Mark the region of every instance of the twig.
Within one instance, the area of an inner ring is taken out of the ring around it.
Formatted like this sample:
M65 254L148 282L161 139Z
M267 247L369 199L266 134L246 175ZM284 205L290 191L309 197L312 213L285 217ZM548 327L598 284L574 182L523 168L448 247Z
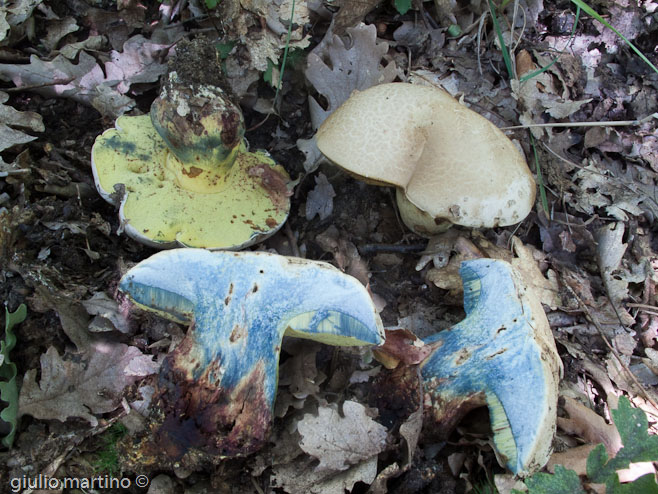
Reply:
M555 123L533 124L527 124L515 126L501 127L500 130L509 130L531 128L541 128L564 127L599 127L622 126L635 126L640 125L652 119L658 119L658 112L637 120L614 121L594 122L567 122Z
M301 257L301 255L297 243L297 241L291 228L289 222L285 222L284 231L290 245L294 257Z
M3 91L9 93L13 92L28 91L41 88L59 85L63 85L68 84L76 79L75 77L69 77L71 78L47 82L46 83L38 84L33 85L19 86L12 88L1 89Z
M636 308L645 313L651 315L658 316L658 307L650 305L645 304L631 303L627 303L627 306L632 308Z
M644 399L650 403L653 407L658 409L658 405L639 382L632 372L623 361L621 357L614 347L611 344L604 332L600 324L571 286L570 286L563 277L562 283L578 303L581 309L585 314L586 319L592 323L596 328L604 342L619 363L620 366L631 380L637 387Z
M366 244L358 248L361 255L368 255L380 253L398 253L403 254L423 252L426 248L426 244L413 244L409 245L391 244Z
M0 178L3 178L12 175L27 173L30 173L30 169L14 169L10 170L0 170Z

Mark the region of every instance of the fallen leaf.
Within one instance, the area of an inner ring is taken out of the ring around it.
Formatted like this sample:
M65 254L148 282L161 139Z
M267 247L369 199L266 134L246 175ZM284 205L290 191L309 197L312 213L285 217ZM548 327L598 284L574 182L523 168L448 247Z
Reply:
M110 54L111 60L105 63L105 71L107 75L107 81L117 81L116 90L122 94L127 93L132 84L155 82L159 77L167 72L166 57L171 47L169 44L156 43L145 38L141 35L135 35L124 43L122 52L113 50Z
M23 23L31 17L33 11L43 0L16 0L11 2L3 2L0 8L0 42L4 42L7 38L18 39L22 36L24 29Z
M293 462L274 466L272 477L273 486L283 488L288 494L344 494L346 490L350 492L358 481L369 485L374 480L377 474L377 457L373 456L369 459L352 466L343 471L338 472L332 471L319 471L313 467L313 461L310 457L305 461L298 459Z
M298 424L298 430L302 437L300 446L306 453L319 459L318 471L340 471L348 469L350 466L375 457L385 449L387 433L386 428L369 417L364 406L354 401L345 401L342 408L343 416L335 405L321 406L318 410L318 415L306 414Z
M614 455L622 446L621 439L616 427L608 423L594 411L570 397L564 396L564 407L569 416L568 418L562 417L558 417L557 422L558 426L567 433L577 435L584 439L590 443L595 444L603 443L610 455Z
M44 45L48 51L54 50L57 46L60 40L69 34L77 31L79 28L76 21L73 17L65 17L63 18L49 21L47 25L47 33L43 41Z
M145 376L157 372L157 366L149 356L144 355L135 347L114 343L97 343L91 345L88 352L82 355L61 357L55 348L51 347L41 357L41 381L36 383L37 369L27 370L24 378L19 400L19 414L47 420L56 419L63 422L72 417L79 417L85 419L94 427L99 423L94 415L113 411L120 406L123 389Z
M317 214L321 221L329 217L333 210L333 199L336 194L331 184L323 173L319 173L315 178L316 186L308 194L307 199L305 216L308 221L312 220Z
M550 473L554 473L556 465L562 465L576 472L580 476L584 476L587 472L586 468L588 455L597 446L593 444L587 444L571 448L565 451L553 453L548 462L546 467Z
M132 108L136 103L126 95L132 84L158 81L159 77L167 71L166 56L172 45L149 40L140 35L135 35L124 43L122 52L114 51L110 53L111 60L105 63L105 73L94 57L83 51L79 52L77 65L73 63L65 56L60 54L50 61L45 61L34 55L30 56L30 64L0 64L0 78L12 81L17 87L30 86L40 86L33 91L48 97L67 97L84 104L94 107L104 115L116 117ZM156 38L155 31L152 38Z
M7 93L0 91L0 152L13 146L32 141L37 138L16 129L22 129L31 130L35 132L43 132L45 128L40 115L34 112L21 112L10 106L3 104L8 101L9 96ZM0 158L0 165L11 166L6 163Z
M611 301L618 313L622 324L628 326L634 324L635 320L631 314L622 306L622 301L628 297L628 287L629 281L639 282L645 280L633 278L627 270L623 269L622 260L628 246L622 241L625 231L625 225L621 222L606 224L598 230L596 236L599 267L604 284Z
M388 494L388 489L387 485L388 481L401 475L404 470L396 463L392 463L380 471L370 486L368 494Z
M411 466L413 458L420 436L423 424L423 407L418 407L420 408L411 414L400 427L400 435L405 439L407 446L407 460L406 465Z
M279 373L279 386L288 386L288 390L294 398L302 400L311 395L316 395L320 389L319 385L324 381L325 377L318 372L316 365L316 356L321 347L316 343L302 340L298 342L295 340L295 347L289 344L285 347L287 352L294 351L294 354L280 366Z
M400 361L405 365L411 365L418 364L426 359L428 355L432 352L432 347L426 344L408 329L385 329L386 339L384 344L373 350L377 359L384 363L387 368L395 368ZM392 358L396 365L389 367L386 363Z
M116 301L108 296L105 292L95 292L91 299L81 302L88 314L101 317L109 321L112 327L125 334L130 333L130 327L127 319L120 309Z

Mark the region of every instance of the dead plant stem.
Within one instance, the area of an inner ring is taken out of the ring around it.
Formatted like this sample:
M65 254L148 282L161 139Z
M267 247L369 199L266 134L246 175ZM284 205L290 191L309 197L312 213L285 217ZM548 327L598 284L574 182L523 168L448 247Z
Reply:
M627 375L636 386L640 393L653 407L658 408L658 404L653 399L646 391L626 364L624 363L616 349L614 348L605 334L599 322L586 305L568 283L563 278L562 280L563 284L578 303L581 309L584 313L587 320L591 322L596 328L605 344L617 360L620 366Z
M501 127L500 130L509 130L533 128L551 128L558 127L562 128L573 127L601 127L624 126L635 126L640 125L652 119L658 119L658 112L637 120L614 121L594 122L562 122L538 124L527 124L515 126Z

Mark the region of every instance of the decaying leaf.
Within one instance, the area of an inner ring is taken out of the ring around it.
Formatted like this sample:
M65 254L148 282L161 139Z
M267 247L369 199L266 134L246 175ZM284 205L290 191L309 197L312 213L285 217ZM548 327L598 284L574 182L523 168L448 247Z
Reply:
M374 480L377 474L377 456L368 459L339 472L331 471L319 471L314 466L314 460L310 458L304 460L299 458L292 462L278 465L273 468L272 482L274 486L283 488L288 494L344 494L346 490L350 492L357 482L362 482L369 484Z
M628 297L628 282L639 282L644 281L643 272L635 276L622 267L622 260L628 246L622 241L626 226L621 222L608 224L597 231L597 250L600 272L608 294L621 319L621 323L625 325L631 325L636 321L620 303Z
M285 349L287 353L292 353L292 357L287 360L280 366L279 373L279 386L288 386L288 390L294 398L302 400L310 395L314 395L318 393L320 389L319 385L325 380L326 376L318 372L316 365L316 356L320 349L320 345L314 342L310 342L306 340L298 340L300 341L286 342Z
M11 353L15 346L17 341L15 334L13 333L14 327L25 319L27 311L26 306L23 304L13 312L9 312L5 306L5 325L3 338L0 341L0 424L1 444L9 449L13 444L16 431L18 411L18 402L17 369L16 364L11 361Z
M91 299L81 302L88 313L96 317L89 327L99 327L102 323L96 320L100 318L108 321L110 329L116 329L123 333L129 333L130 329L128 321L124 314L120 310L116 301L108 296L105 292L98 292L93 295Z
M547 468L552 474L555 470L555 465L564 465L573 470L579 475L586 475L586 468L588 455L594 448L595 444L585 444L560 452L556 452L552 454L547 465Z
M0 91L0 152L12 146L32 141L37 138L16 129L26 129L35 132L43 132L45 128L40 115L33 112L21 112L5 104L10 96L7 93ZM0 157L0 165L5 164Z
M72 417L79 417L88 421L92 426L96 426L98 422L96 415L112 411L120 406L122 390L142 377L157 372L157 365L153 363L150 356L143 355L137 348L117 343L102 343L96 342L90 346L89 351L81 356L60 355L54 347L50 347L41 357L41 381L36 383L37 369L28 370L25 374L19 400L19 414L32 416L39 419L56 419L63 422Z
M655 185L658 175L648 168L627 161L621 162L614 160L607 160L604 164L598 155L593 155L586 165L578 170L574 175L573 193L565 197L574 208L591 216L597 208L602 208L611 216L620 221L628 221L629 215L638 216L646 212L652 218L658 218L658 203L655 198Z
M83 51L79 52L77 65L63 55L59 55L50 61L45 61L34 55L30 56L30 64L0 64L0 78L12 81L17 87L30 86L37 86L34 91L49 97L67 97L84 104L93 106L104 115L116 117L132 108L136 102L126 95L132 84L156 81L167 69L165 58L171 45L149 41L139 34L125 41L123 52L111 51L111 60L105 64L105 73L94 57Z
M346 273L356 278L365 286L369 283L369 271L366 263L360 256L358 250L354 244L346 238L345 234L332 225L323 232L316 236L316 241L325 251L333 254L337 266Z
M483 255L495 259L501 259L511 263L521 274L526 284L536 292L542 303L554 309L561 305L556 273L549 268L544 276L538 265L538 260L546 256L542 252L530 245L525 245L517 238L513 236L511 244L514 253L507 249L499 247L485 239L482 235L475 233L471 235L474 251L470 252L463 249L449 261L447 265L440 269L432 268L426 274L427 279L441 288L448 289L455 293L461 292L461 280L459 273L460 261Z
M51 20L47 26L47 35L43 41L46 48L50 51L54 50L57 46L60 40L70 33L76 32L79 28L75 19L68 16L61 19Z
M306 204L306 219L310 221L317 215L319 216L320 220L324 220L330 216L333 210L333 199L336 195L336 194L331 184L323 173L319 173L315 179L316 185L314 189L309 192Z
M60 54L51 61L43 61L35 55L30 56L30 64L0 64L0 77L4 80L11 80L17 87L30 86L40 86L34 91L48 97L68 97L84 104L91 105L95 98L99 97L101 93L98 88L105 82L105 76L101 68L93 57L84 52L80 52L77 64L74 64ZM114 109L114 117L132 107L132 99L125 97L121 101L121 106Z
M10 2L3 2L0 8L0 44L5 44L8 40L20 38L24 31L23 23L29 19L32 15L33 11L43 0L17 0Z
M335 405L321 406L318 411L318 415L306 414L298 424L298 430L303 438L299 446L308 454L320 460L317 471L342 471L348 469L350 465L354 465L377 456L386 447L387 429L367 415L365 407L357 402L351 401L345 401L342 408L342 414Z
M585 104L591 101L591 99L575 101L570 98L567 87L564 83L560 84L555 81L560 75L557 67L550 64L550 58L534 53L540 65L548 67L547 70L523 82L519 82L519 78L510 80L513 97L520 102L524 110L518 120L523 124L529 124L541 122L542 114L546 113L556 119L562 119L576 112ZM532 127L531 130L538 139L546 132L551 133L542 128ZM524 64L528 72L536 71L537 65ZM523 55L527 56L527 52L523 51L517 55L517 61ZM520 78L525 73L518 73Z
M609 424L600 416L595 412L572 398L564 396L564 407L568 414L568 418L562 417L558 417L558 427L568 433L580 436L592 444L596 444L603 443L610 454L613 454L621 448L621 439L617 430L613 425Z
M407 458L406 465L409 466L412 464L413 457L421 434L423 422L423 407L419 407L419 409L412 413L400 427L400 435L405 439L407 447Z
M305 75L316 91L327 100L327 108L323 109L314 98L309 98L312 124L315 129L356 90L364 90L375 85L393 81L397 75L397 68L392 61L383 66L382 58L388 52L388 44L384 42L377 42L375 25L360 24L346 30L351 40L350 46L338 36L334 35L324 39L308 56Z
M111 61L104 63L108 81L117 81L116 90L121 94L127 93L132 84L156 82L159 77L167 72L166 57L170 49L170 45L151 41L140 35L135 35L124 43L122 52L114 51L110 52Z
M385 367L390 369L394 368L401 362L405 365L411 365L418 364L426 359L428 355L432 352L432 347L427 345L413 333L406 329L387 329L385 343L373 350L377 360L383 363Z

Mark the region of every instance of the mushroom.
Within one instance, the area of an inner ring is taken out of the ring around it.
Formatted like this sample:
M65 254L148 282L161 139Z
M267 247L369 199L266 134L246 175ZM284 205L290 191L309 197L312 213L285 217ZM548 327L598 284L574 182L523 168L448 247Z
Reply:
M347 101L328 117L318 130L317 143L321 152L335 164L359 178L376 185L391 185L397 187L397 201L403 222L414 232L428 236L444 231L453 224L476 228L512 225L524 219L534 204L535 184L524 158L509 139L488 120L462 105L439 88L403 83L380 84L361 92L355 91Z
M478 259L463 262L460 269L464 290L464 304L466 317L463 321L424 340L432 349L432 354L420 365L425 391L425 410L433 429L444 438L468 411L484 404L488 405L495 450L500 463L519 476L525 476L542 468L548 461L556 425L558 386L562 366L548 322L538 298L526 285L511 265L503 260Z
M217 249L239 249L253 244L276 232L286 220L289 210L288 174L264 152L248 152L243 138L244 124L241 112L220 87L180 76L176 71L171 70L159 96L152 105L150 115L133 117L123 116L116 121L116 128L108 130L97 138L92 149L92 168L96 186L102 197L113 204L120 204L119 214L123 228L130 237L153 247L164 248L183 246Z
M175 321L192 324L185 338L164 360L159 377L154 421L140 448L142 454L158 465L169 462L195 466L200 461L214 461L220 458L248 454L260 448L267 439L277 387L279 354L283 335L309 339L332 345L377 345L383 342L383 327L368 292L358 281L326 263L259 252L212 252L201 249L176 249L157 253L129 270L121 280L119 289L139 306Z

